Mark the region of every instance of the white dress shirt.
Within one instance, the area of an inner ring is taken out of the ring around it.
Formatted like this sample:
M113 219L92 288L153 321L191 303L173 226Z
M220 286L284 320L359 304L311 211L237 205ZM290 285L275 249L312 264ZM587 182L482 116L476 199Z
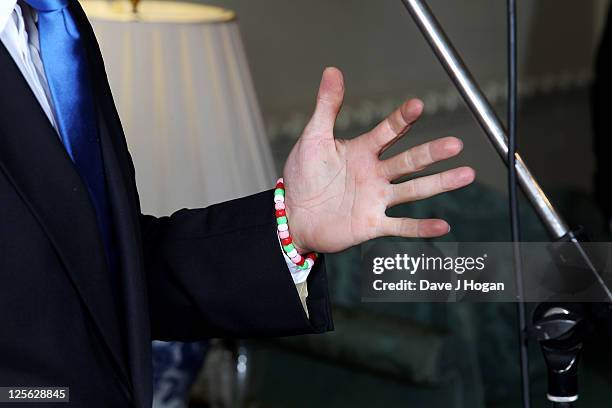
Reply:
M56 130L57 126L53 111L51 98L42 61L40 57L40 52L37 29L31 9L27 6L22 6L15 0L1 0L0 5L0 39L19 68L45 113Z
M16 0L0 0L0 40L10 54L26 80L44 112L55 129L58 130L52 99L49 89L40 52L38 32L36 25L37 13L27 5ZM307 295L305 282L311 269L301 270L283 253L287 266L296 285L303 304ZM270 202L272 212L274 203Z

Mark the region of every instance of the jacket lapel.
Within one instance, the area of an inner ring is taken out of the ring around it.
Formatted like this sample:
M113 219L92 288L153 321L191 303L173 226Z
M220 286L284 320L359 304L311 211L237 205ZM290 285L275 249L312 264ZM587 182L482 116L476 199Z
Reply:
M126 327L130 370L132 379L135 407L150 407L152 403L152 365L150 327L146 291L147 283L144 273L144 262L142 254L141 232L139 223L140 207L135 182L134 170L118 114L115 107L99 47L92 29L80 5L75 0L71 5L71 10L86 44L90 65L90 71L99 110L99 127L108 186L119 250Z
M26 203L53 245L78 294L92 318L120 374L127 378L122 356L122 346L118 314L113 299L113 293L102 242L99 235L95 213L86 188L56 133L17 66L4 46L0 44L0 163L0 169L11 182L22 199Z

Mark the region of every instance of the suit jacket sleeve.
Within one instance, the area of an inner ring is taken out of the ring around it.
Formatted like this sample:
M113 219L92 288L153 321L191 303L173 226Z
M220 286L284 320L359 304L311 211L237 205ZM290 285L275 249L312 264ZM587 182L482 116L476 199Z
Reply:
M154 339L189 341L212 337L256 337L279 336L324 332L332 328L324 259L318 259L309 276L307 305L309 313L307 317L278 244L273 208L273 190L201 209L181 210L169 217L157 218L145 215L141 216L142 237L147 274L152 333Z

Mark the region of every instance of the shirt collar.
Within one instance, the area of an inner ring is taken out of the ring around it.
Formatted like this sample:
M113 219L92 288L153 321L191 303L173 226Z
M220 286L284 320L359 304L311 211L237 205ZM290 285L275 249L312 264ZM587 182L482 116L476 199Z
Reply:
M3 32L10 17L11 16L17 2L17 0L2 0L0 3L0 33Z

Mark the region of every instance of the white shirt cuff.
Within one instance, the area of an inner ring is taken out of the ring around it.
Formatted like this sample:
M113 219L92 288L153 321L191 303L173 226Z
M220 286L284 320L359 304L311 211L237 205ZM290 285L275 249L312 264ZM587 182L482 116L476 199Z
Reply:
M285 260L287 266L295 284L298 284L306 281L309 274L312 268L312 267L301 269L291 261L291 259L287 256L282 247L280 240L277 234L277 237L281 251Z

